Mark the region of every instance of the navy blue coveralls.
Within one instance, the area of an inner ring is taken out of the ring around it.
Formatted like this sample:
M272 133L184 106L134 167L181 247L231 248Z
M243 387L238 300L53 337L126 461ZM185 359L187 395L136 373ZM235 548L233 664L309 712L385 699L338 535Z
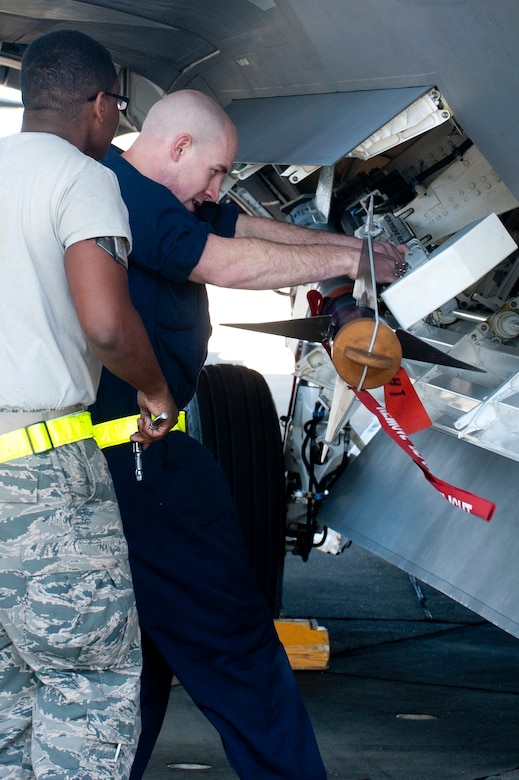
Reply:
M136 482L131 444L105 449L120 506L126 536L143 639L142 734L130 780L141 779L162 725L174 673L198 707L218 731L231 766L244 779L322 780L326 775L309 718L285 652L277 636L270 611L250 568L226 477L208 449L182 432L173 432L143 452L143 481ZM143 176L112 148L103 162L115 171L129 212L134 243L129 266L130 294L143 320L178 407L183 409L194 394L199 371L206 357L210 326L205 286L188 282L188 276L201 257L209 231L233 237L238 212L233 205L218 208L212 226L187 210L167 189ZM97 403L92 409L94 423L138 413L135 390L103 369Z

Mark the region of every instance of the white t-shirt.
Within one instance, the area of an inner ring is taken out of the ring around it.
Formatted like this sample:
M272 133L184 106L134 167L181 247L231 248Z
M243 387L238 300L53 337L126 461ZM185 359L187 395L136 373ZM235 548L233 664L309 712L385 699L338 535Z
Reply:
M79 151L75 146L53 134L23 132L0 140L0 409L25 410L59 409L79 404L90 405L95 399L101 367L90 348L78 320L64 271L64 253L66 248L81 240L106 236L120 236L131 240L127 209L122 200L117 180L112 172Z

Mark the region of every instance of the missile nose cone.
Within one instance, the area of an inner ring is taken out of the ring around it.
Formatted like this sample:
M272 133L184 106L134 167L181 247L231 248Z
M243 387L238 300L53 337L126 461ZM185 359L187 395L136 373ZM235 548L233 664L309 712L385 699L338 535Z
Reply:
M331 352L332 361L340 377L352 387L356 387L361 380L365 367L367 367L366 375L362 384L362 389L372 389L383 385L390 381L396 374L400 367L402 359L402 349L398 338L392 329L380 321L374 345L370 348L376 324L375 320L370 318L361 318L346 324L338 331L333 340Z

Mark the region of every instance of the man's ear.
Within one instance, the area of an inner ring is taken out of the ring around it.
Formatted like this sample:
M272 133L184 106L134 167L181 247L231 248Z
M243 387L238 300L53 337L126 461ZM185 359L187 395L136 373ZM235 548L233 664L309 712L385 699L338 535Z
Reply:
M105 105L106 97L104 92L100 91L97 95L94 101L92 101L93 111L95 116L100 122L104 122L105 110Z
M192 138L190 134L184 133L174 139L171 145L171 155L174 162L178 162L183 156L192 144Z

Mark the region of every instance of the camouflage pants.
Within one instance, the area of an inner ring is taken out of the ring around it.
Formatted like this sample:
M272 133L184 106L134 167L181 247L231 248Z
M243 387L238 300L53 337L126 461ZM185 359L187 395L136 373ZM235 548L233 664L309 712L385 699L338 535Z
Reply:
M0 780L124 780L129 776L139 731L139 688L141 659L137 618L126 547L116 500L105 459L91 439L0 465Z

